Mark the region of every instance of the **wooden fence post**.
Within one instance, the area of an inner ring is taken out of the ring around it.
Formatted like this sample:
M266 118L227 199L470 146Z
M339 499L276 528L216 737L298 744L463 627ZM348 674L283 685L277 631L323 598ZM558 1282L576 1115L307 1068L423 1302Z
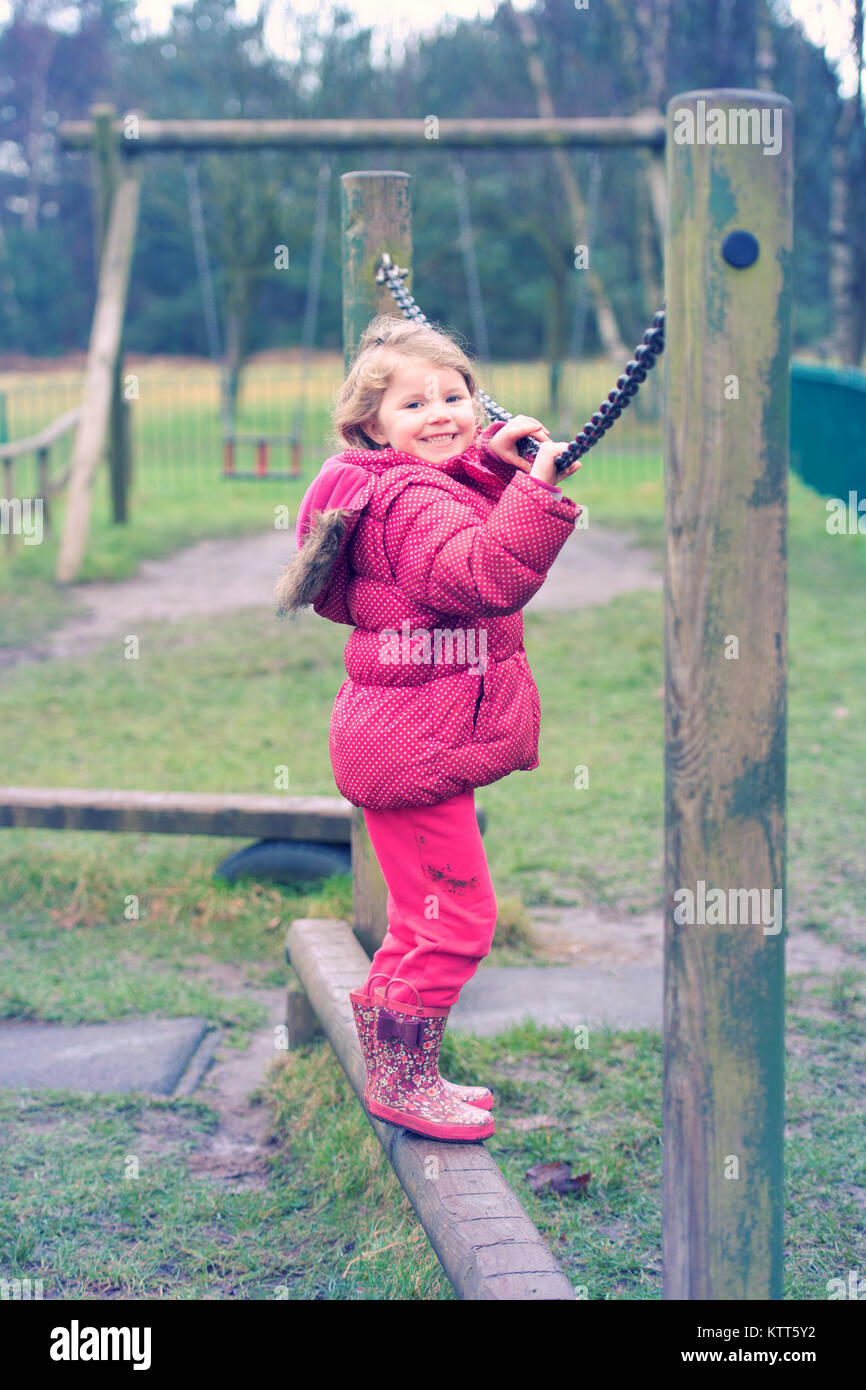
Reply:
M787 603L786 576L789 367L791 325L793 112L790 102L776 93L726 90L678 94L668 104L665 394L666 581L664 1091L664 1298L687 1300L762 1300L782 1297L784 1074L784 947Z
M395 171L352 171L341 175L341 206L344 363L349 370L362 332L371 318L384 313L402 317L386 285L375 282L374 273L379 256L387 250L396 265L412 270L410 175ZM372 955L383 940L387 927L387 888L367 832L362 810L352 809L352 844L354 929L366 951ZM404 281L411 291L411 275Z

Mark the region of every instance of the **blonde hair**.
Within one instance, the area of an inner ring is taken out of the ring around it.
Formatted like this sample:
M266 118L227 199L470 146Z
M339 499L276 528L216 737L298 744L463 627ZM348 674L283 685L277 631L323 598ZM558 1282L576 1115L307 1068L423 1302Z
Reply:
M345 380L338 391L332 416L333 434L329 442L340 449L347 447L374 450L385 448L370 437L362 426L374 420L396 368L407 359L421 360L435 367L456 370L463 376L479 424L487 423L487 417L476 395L477 385L472 361L453 335L443 330L418 324L392 315L379 315L372 320L362 334L356 356Z

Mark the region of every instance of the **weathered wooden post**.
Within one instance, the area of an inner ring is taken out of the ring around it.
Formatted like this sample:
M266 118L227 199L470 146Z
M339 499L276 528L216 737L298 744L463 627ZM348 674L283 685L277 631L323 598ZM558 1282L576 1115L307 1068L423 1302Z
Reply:
M362 332L371 318L384 313L402 317L386 285L375 282L375 268L381 254L387 250L395 264L412 270L410 175L395 171L352 171L341 175L342 263L344 361L348 371ZM363 946L371 955L379 947L387 929L387 888L367 832L362 811L355 807L352 816L352 845L354 929ZM411 275L405 282L411 293Z
M726 90L682 93L668 104L665 393L666 575L665 600L666 709L665 814L664 1298L697 1300L762 1300L782 1297L784 1070L784 942L787 622L786 569L789 367L791 321L793 114L790 102L776 93Z
M92 177L94 190L93 215L94 263L98 274L114 195L120 176L120 154L115 130L116 110L111 103L97 103L90 108L93 121L93 143L91 153ZM128 491L130 479L130 436L129 403L124 400L122 391L123 329L121 324L121 343L114 363L110 420L108 435L108 451L113 518L116 524L126 523L128 516Z
M120 390L123 326L139 204L141 169L137 159L130 159L119 171L113 188L99 267L96 304L91 329L80 416L73 448L63 532L55 574L58 583L69 583L76 577L85 554L91 518L93 479L107 447L114 448L112 471L115 502L129 477L128 458L124 456L126 434ZM124 520L126 515L119 516L115 507L115 521ZM116 427L111 446L112 421Z

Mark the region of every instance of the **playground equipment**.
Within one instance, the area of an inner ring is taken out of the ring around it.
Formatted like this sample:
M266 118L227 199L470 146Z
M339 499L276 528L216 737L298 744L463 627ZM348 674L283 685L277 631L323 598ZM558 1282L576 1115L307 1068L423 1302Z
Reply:
M773 92L729 91L683 93L668 104L667 174L670 214L666 248L665 318L670 350L666 357L665 821L664 1296L669 1299L757 1300L781 1297L783 1200L786 569L788 418L791 294L793 112L789 101ZM412 266L408 174L356 172L343 176L344 344L347 367L368 320L389 310L381 295L394 291L380 257ZM672 124L712 106L736 129L739 111L772 108L783 113L783 146L769 171L760 143L676 144ZM748 904L744 922L708 927L705 913L688 914L708 885L728 901ZM343 975L328 987L324 965L305 964L302 979L309 992L350 988ZM384 883L356 856L355 874L369 877L365 905L379 897L378 922L384 929ZM616 416L602 410L574 443L585 453ZM753 911L754 895L783 904L773 928ZM436 1249L436 1233L414 1184L403 1184Z
M320 164L310 263L301 338L301 375L289 433L240 432L235 428L233 405L236 395L223 359L216 300L210 266L195 159L188 152L185 162L188 190L189 212L209 350L212 361L219 366L221 383L221 414L223 429L223 477L231 479L289 479L301 477L302 428L311 353L316 330L331 167L329 159ZM288 472L270 469L269 450L272 444L288 444L290 451L290 466ZM250 443L256 445L256 467L252 470L238 470L235 462L236 446Z
M794 362L791 369L791 464L805 482L824 495L843 499L847 503L852 491L861 503L866 494L866 372L823 364ZM857 525L866 527L866 521L860 520Z
M221 411L225 424L229 413L229 386L223 356L217 306L210 266L199 185L197 163L189 153L184 161L187 184L190 223L193 233L193 241L208 347L212 361L219 366L221 374Z
M669 211L665 253L665 480L666 484L665 707L664 1298L743 1301L781 1298L784 1098L784 909L775 923L719 921L719 902L785 892L786 550L792 230L793 113L789 100L774 92L723 90L676 95L663 118L439 122L439 146L547 144L665 146ZM132 243L137 183L127 173L114 190L58 579L75 574L86 544L89 482L107 434L125 294L123 264ZM379 1136L441 1260L462 1297L569 1297L562 1284L538 1287L522 1253L520 1213L512 1208L482 1245L473 1245L470 1226L484 1214L408 1173L409 1136L398 1132ZM371 272L385 251L396 265L412 266L408 174L360 171L342 176L344 350L347 366L369 319L390 310L387 285ZM348 145L424 147L424 122L155 122L140 120L131 155L153 148ZM361 1061L338 1039L350 992L367 971L359 955L347 960L328 924L319 922L323 951L306 953L308 923L294 923L287 944L306 990L351 1080ZM385 887L357 809L351 815L355 934L369 952L385 934ZM736 136L723 145L675 140L675 132L700 129L710 108ZM772 159L749 133L767 109L782 114L782 141ZM448 1145L462 1171L482 1165L481 1194L490 1179L489 1160ZM90 122L61 126L66 148L90 144ZM614 411L600 410L584 433L583 452L599 438ZM706 902L708 885L714 913L682 911Z
M223 437L223 462L222 477L228 479L289 479L303 476L299 459L300 439L299 435L283 434L266 434L228 430ZM254 470L238 470L235 466L235 453L237 444L254 444L256 449L256 464ZM290 445L291 464L288 471L275 470L270 467L270 445Z
M341 797L292 797L239 794L161 792L153 791L0 786L0 828L33 828L96 831L258 837L256 842L232 854L216 868L214 875L232 883L241 876L286 883L312 880L351 870L351 804ZM486 827L486 812L479 805L476 816L482 835Z
M0 826L95 831L259 837L258 842L230 855L214 872L231 883L243 875L282 882L307 881L350 870L351 805L341 797L302 797L67 788L33 788L9 786L0 788Z
M331 171L331 161L326 159L320 163L309 271L301 339L301 370L289 433L282 434L244 433L237 431L231 421L224 423L223 444L223 477L234 479L294 479L302 476L303 423L312 350L316 332ZM256 465L254 470L238 470L235 465L236 444L256 444ZM290 466L288 472L270 469L269 449L272 444L289 446Z
M634 358L630 360L608 397L562 453L554 460L557 473L564 471L595 444L620 416L638 391L640 385L664 348L664 313L662 309L654 315L652 326L646 332L643 343L636 348ZM408 272L394 265L388 253L383 253L377 264L376 281L386 283L406 319L429 326L429 322L404 286L404 279ZM513 415L501 407L484 391L478 387L477 394L491 420L509 421ZM532 460L538 452L539 442L528 435L518 442L517 449L523 458Z
M6 396L2 392L2 429L0 433L0 463L2 467L3 495L7 502L18 497L15 476L15 464L29 453L35 456L37 489L34 495L42 501L42 526L45 534L51 534L52 500L67 484L71 469L70 463L59 473L50 476L50 458L52 446L78 425L82 407L77 406L61 415L34 435L15 441L8 441L6 427ZM5 531L5 544L7 553L11 554L16 542L15 527L10 525Z
M117 120L114 106L100 102L91 107L91 120L61 122L59 133L61 149L91 151L93 175L95 255L100 271L82 400L82 413L75 440L63 532L55 573L58 583L71 583L80 570L89 536L93 480L104 453L108 455L115 522L126 520L131 467L130 407L122 391L122 330L138 210L141 161L155 150L344 149L349 147L430 149L425 120L151 120L136 110ZM660 150L666 141L662 116L648 111L632 117L439 120L437 148L535 148L557 145L576 147L635 145ZM397 262L406 260L392 243ZM262 477L260 461L252 477Z
M368 1115L368 1120L424 1228L432 1246L459 1299L475 1300L574 1300L576 1296L566 1276L493 1159L481 1144L438 1143ZM314 1011L359 1101L363 1103L365 1071L347 993L365 979L370 962L347 924L338 920L300 919L292 923L286 937L286 954L302 983Z

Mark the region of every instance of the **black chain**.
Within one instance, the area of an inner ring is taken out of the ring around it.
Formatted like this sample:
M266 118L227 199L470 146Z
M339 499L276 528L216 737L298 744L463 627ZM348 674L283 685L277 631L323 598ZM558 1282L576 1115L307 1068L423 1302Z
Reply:
M662 308L654 314L652 324L608 396L567 447L554 461L557 473L563 472L594 445L620 416L637 392L665 346L664 332L665 312ZM388 253L383 253L377 265L375 278L378 283L386 283L405 318L433 328L403 284L408 271L394 265ZM477 394L489 418L493 421L508 421L514 417L479 387ZM535 437L525 436L517 442L517 450L524 459L534 458L540 446Z

